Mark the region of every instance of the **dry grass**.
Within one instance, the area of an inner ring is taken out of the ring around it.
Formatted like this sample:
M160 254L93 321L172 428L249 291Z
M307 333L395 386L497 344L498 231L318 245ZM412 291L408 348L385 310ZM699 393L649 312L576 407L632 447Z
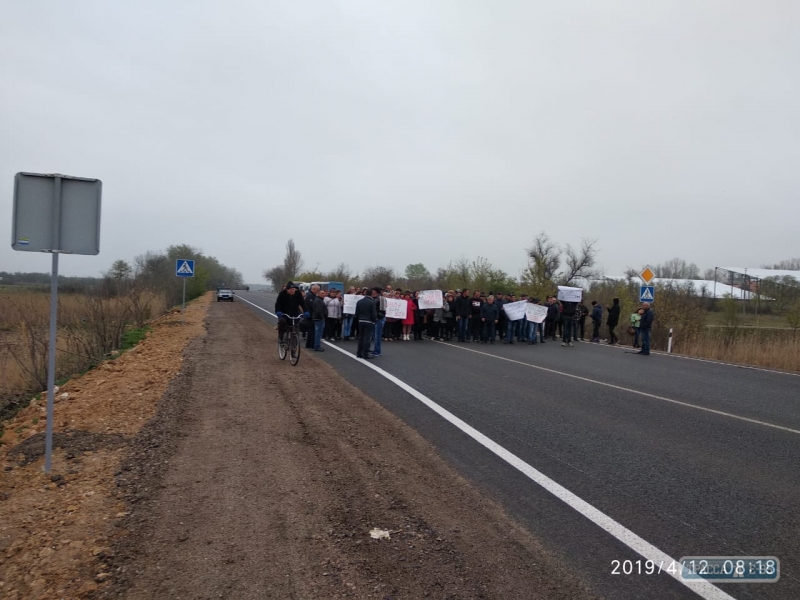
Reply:
M800 372L800 334L794 336L791 331L771 330L748 330L740 331L735 340L731 341L723 329L710 329L693 339L682 342L676 339L675 351L686 355L760 367L789 371Z
M111 297L94 294L60 294L58 307L57 378L63 378L84 371L100 361L119 346L125 330L132 326L141 325L148 318L162 314L168 308L162 295L134 290L124 295ZM45 386L50 304L49 292L42 289L26 289L10 291L6 288L0 294L0 388L0 414L9 400L20 394L33 393L43 390Z

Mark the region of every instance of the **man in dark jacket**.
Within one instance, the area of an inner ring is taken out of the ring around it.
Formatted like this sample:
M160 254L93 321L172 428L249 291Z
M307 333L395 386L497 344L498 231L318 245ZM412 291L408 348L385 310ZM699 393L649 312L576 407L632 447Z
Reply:
M576 309L576 330L573 337L582 341L585 341L585 320L590 312L586 306L581 300Z
M608 309L609 314L608 315L607 324L609 331L609 339L608 344L613 345L617 343L618 339L614 331L614 330L619 323L621 309L620 306L620 298L614 298L612 307Z
M641 342L641 350L636 354L645 355L650 355L650 335L654 318L654 314L649 303L646 302L642 304L644 312L641 318L640 326Z
M545 337L549 337L553 340L556 340L556 324L560 316L560 312L557 300L554 296L547 296L547 302L548 312L545 321Z
M313 321L308 317L304 322L307 331L306 338L306 348L313 349L314 347L314 332ZM308 312L310 312L320 288L317 284L311 286L305 297L305 305Z
M287 317L298 317L304 314L306 310L303 295L297 288L294 283L290 281L283 290L279 293L275 303L275 311L278 318L278 327L279 335L282 340L287 329L288 323Z
M471 303L468 289L464 289L456 300L455 305L455 317L457 321L458 329L458 341L463 342L468 341L469 333L469 321L471 313Z
M325 350L321 346L322 339L327 316L327 307L324 301L327 292L323 290L319 290L310 308L314 334L314 343L313 347L315 351L322 352Z
M592 301L592 306L593 306L590 317L592 319L593 325L592 342L600 342L600 328L602 324L602 320L603 314L602 309L602 305L596 301Z
M562 301L562 327L563 331L562 346L573 347L572 338L572 331L574 323L574 319L577 306L577 302Z
M496 303L493 295L489 295L481 308L481 313L480 318L483 325L483 336L481 341L484 343L494 344L496 335L496 326L499 321L500 315L500 308Z
M483 325L481 318L481 311L484 301L481 297L479 290L475 290L470 303L471 310L470 317L470 328L472 341L477 342L481 340Z
M374 358L369 351L375 323L378 317L378 306L376 302L377 293L373 289L372 296L365 296L357 302L354 318L358 323L359 338L357 352L357 358L370 359Z

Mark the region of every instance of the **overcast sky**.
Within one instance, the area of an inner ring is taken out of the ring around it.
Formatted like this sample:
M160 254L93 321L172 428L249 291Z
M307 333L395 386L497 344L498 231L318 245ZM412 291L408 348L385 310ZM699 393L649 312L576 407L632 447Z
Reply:
M300 2L23 1L0 4L0 224L5 222L6 242L0 245L0 270L49 271L49 256L13 251L10 246L13 176L18 171L55 172L103 180L101 252L98 257L70 256L61 261L63 274L95 276L116 260L186 242L242 271L247 282L262 282L261 271L282 261L286 239L293 237L308 267L330 268L343 261L357 271L377 263L401 269L421 261L432 271L455 258L484 256L515 276L525 264L525 249L541 229L558 242L579 245L582 238L597 238L601 266L608 275L679 256L705 267L760 264L800 255L800 1L492 1Z

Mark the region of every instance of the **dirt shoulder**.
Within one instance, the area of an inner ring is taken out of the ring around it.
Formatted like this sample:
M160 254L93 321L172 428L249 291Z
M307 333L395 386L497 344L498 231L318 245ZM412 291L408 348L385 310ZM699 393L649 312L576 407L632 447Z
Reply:
M277 359L274 330L239 303L210 306L207 337L187 350L187 374L172 386L163 411L139 437L117 480L130 514L122 520L128 535L117 537L112 562L115 584L103 590L106 597L142 598L424 598L589 598L579 580L543 550L536 540L454 472L417 433L350 384L312 354L304 353L297 368ZM372 539L373 528L389 531L389 539Z
M186 326L180 326L180 312L173 312L155 321L146 339L133 349L62 386L58 393L55 408L53 469L50 475L43 474L45 413L44 402L33 401L13 418L3 423L4 432L0 449L0 597L8 599L82 598L90 596L109 583L108 565L115 539L126 534L123 523L128 511L128 503L118 496L116 476L137 435L154 415L171 382L180 381L186 345L205 334L205 318L211 299L209 295L187 305Z

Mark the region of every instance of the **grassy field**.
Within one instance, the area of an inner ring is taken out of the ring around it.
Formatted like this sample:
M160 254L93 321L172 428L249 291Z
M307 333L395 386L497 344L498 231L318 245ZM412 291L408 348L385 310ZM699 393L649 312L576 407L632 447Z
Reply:
M167 309L163 297L157 294L137 292L113 297L90 294L60 294L58 310L57 360L56 377L60 379L85 371L104 359L113 351L132 344L132 340L143 331L147 319L161 314ZM6 286L0 293L0 410L0 416L8 406L43 390L46 386L50 299L48 290L22 286Z
M785 316L777 315L756 315L749 313L741 316L741 326L751 328L767 328L790 329L790 325L788 320ZM706 315L706 327L721 327L725 325L723 312L708 312Z

